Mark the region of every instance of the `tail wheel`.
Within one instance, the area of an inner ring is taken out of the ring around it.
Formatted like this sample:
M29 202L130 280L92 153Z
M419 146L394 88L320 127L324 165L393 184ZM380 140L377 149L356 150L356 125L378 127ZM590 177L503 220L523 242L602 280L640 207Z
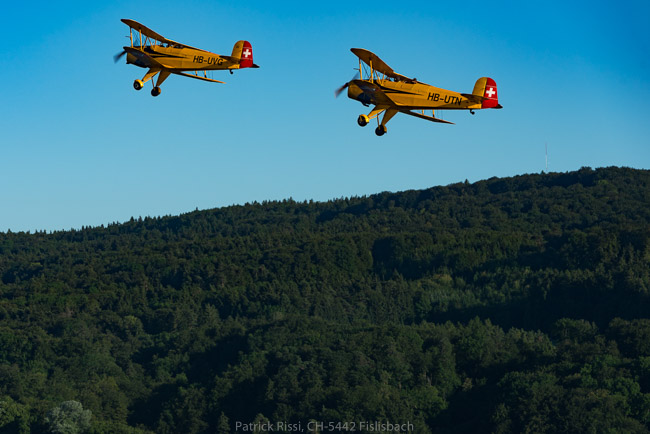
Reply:
M384 125L379 125L375 130L375 134L378 136L383 136L387 131L387 127Z
M359 126L363 127L367 125L369 122L369 117L366 115L362 115L359 115L357 122Z
M151 95L155 97L159 95L160 95L161 91L160 87L157 86L153 88L151 92Z
M141 90L143 87L144 86L144 82L136 79L133 84L134 89L137 90Z

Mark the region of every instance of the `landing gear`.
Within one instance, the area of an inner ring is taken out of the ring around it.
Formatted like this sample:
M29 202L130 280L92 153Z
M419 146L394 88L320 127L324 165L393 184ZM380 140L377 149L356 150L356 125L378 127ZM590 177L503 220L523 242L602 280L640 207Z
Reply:
M149 82L151 80L159 73L158 77L157 82L151 81L153 88L151 91L151 95L155 97L160 95L161 91L160 87L164 81L168 78L171 72L165 69L162 70L150 69L145 75L142 79L136 79L133 83L133 87L138 91L142 89L145 83Z
M468 110L470 111L471 115L475 115L475 113L472 109Z
M363 127L367 125L369 122L369 117L366 115L362 115L359 115L357 122L359 126Z
M378 126L375 130L375 134L378 136L383 136L387 131L386 123L399 111L397 109L381 107L374 106L376 107L367 115L362 114L358 116L357 122L361 127L365 126L369 123L371 119L377 118L377 122ZM385 111L383 118L380 123L378 116Z

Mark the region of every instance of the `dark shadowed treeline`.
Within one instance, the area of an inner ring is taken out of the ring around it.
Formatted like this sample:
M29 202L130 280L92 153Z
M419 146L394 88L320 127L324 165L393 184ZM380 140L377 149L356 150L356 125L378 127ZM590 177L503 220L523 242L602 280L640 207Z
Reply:
M68 422L88 432L234 432L238 423L301 423L305 433L310 421L334 422L361 421L411 422L416 432L649 432L650 420L650 172L623 168L585 169L576 172L530 175L318 203L283 201L198 211L175 217L133 219L128 223L54 233L0 233L0 432L55 432Z

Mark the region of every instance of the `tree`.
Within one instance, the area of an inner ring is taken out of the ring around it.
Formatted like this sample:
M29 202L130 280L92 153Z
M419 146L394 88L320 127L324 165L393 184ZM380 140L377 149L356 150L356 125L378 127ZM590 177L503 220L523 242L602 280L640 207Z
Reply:
M84 410L82 404L76 401L65 401L48 412L45 419L51 433L62 434L74 434L87 432L90 428L90 421L92 416L90 410Z
M228 418L223 411L221 414L218 420L217 431L218 434L227 434L231 432L231 430L230 423Z
M0 433L29 433L29 413L27 408L16 402L10 397L7 396L0 399Z

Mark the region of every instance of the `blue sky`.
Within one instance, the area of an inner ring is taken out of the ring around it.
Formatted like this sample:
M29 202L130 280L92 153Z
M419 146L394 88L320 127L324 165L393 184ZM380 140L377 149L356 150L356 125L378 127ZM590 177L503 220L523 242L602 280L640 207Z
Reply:
M308 2L189 1L177 2L13 2L4 6L0 21L1 50L0 69L0 231L62 230L126 221L133 217L160 216L262 200L320 200L410 189L544 171L547 143L549 171L565 172L583 167L623 166L650 169L650 125L646 103L650 97L650 5L646 2L473 2ZM470 93L477 78L488 75L496 80L503 110L442 113L456 125L434 124L401 114L390 120L386 136L376 138L373 125L357 127L356 116L370 110L344 96L334 99L334 90L353 76L357 62L350 47L369 48L400 73L446 89ZM151 98L148 87L137 93L131 83L146 71L111 58L127 43L128 29L119 19L132 18L171 39L221 54L230 54L235 40L250 40L259 69L213 73L224 85L172 76L163 84L161 97Z

